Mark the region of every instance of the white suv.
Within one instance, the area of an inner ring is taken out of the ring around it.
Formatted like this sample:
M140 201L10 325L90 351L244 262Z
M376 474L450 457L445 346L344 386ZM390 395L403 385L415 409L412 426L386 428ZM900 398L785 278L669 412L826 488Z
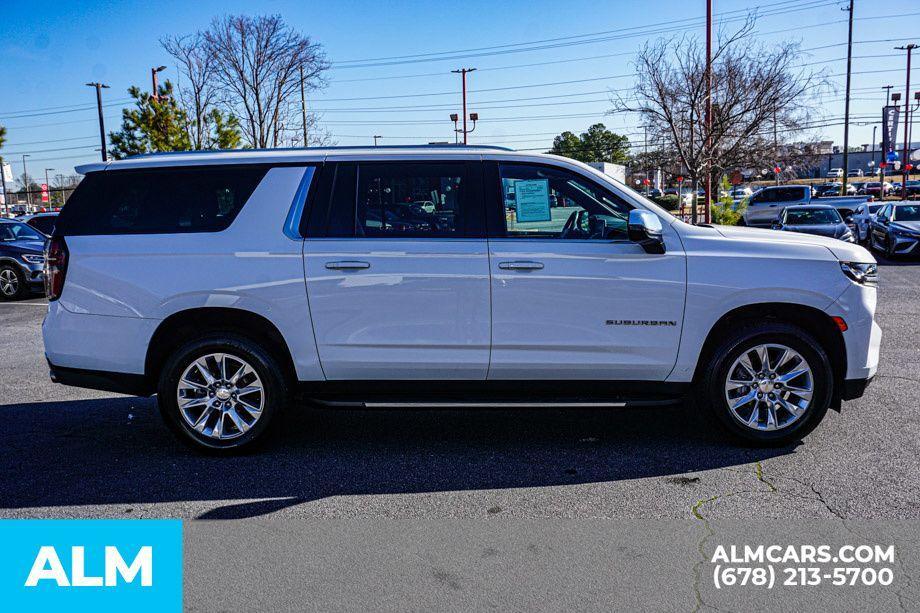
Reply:
M877 276L874 258L862 247L812 235L685 224L617 181L574 160L486 147L440 147L214 152L151 155L79 167L86 176L63 210L47 250L47 283L50 305L42 330L53 381L138 395L157 394L164 420L185 440L212 450L235 450L259 441L293 395L328 404L448 406L631 406L691 399L735 434L754 443L779 444L804 436L839 402L859 396L876 372L881 332L874 320Z

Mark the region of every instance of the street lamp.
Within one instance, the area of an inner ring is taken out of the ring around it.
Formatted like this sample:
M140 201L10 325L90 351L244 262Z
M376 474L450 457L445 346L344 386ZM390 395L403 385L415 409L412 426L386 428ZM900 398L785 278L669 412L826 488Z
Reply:
M87 86L94 87L96 92L97 106L100 133L101 147L101 156L103 162L107 161L106 144L104 124L102 108L101 89L110 87L108 85L97 82L93 82L89 83L86 83Z
M459 144L459 140L458 136L459 132L458 127L459 115L456 113L451 113L449 117L454 124L455 140L455 144Z

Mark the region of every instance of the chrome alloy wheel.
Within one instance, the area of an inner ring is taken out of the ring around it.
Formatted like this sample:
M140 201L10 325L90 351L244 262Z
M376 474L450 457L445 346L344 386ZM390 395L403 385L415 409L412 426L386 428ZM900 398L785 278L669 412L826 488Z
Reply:
M811 403L814 392L814 378L810 365L797 351L780 344L761 344L747 350L738 357L728 371L725 386L725 395L732 417L748 428L761 431L771 431L783 429L793 424L804 416Z
M212 439L227 440L241 436L251 429L259 419L265 403L265 393L261 379L248 362L234 355L225 353L213 353L198 358L185 369L178 383L177 400L182 418L194 430Z
M0 291L7 297L15 296L19 288L19 280L15 271L9 268L4 268L0 273Z

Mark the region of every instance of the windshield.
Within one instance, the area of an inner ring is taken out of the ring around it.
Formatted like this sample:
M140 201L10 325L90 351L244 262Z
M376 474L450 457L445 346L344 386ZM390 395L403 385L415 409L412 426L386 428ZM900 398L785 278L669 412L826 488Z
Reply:
M0 224L0 240L12 241L17 240L30 240L43 241L44 237L25 223L17 222L5 223Z
M893 220L898 221L916 221L920 220L920 205L897 205L894 210Z
M836 224L841 222L840 216L836 210L832 209L809 209L789 210L787 209L785 215L785 223L788 225L805 225L828 224Z

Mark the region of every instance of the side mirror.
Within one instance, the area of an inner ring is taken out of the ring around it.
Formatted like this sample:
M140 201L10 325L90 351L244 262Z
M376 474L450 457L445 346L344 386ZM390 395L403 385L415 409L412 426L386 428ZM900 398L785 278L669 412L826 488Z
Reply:
M663 237L663 230L660 218L649 211L638 209L632 209L629 214L627 226L627 233L629 240L638 244L649 254L665 254L665 248Z
M853 224L854 222L854 220L853 215L848 215L844 218L844 222L847 224Z

